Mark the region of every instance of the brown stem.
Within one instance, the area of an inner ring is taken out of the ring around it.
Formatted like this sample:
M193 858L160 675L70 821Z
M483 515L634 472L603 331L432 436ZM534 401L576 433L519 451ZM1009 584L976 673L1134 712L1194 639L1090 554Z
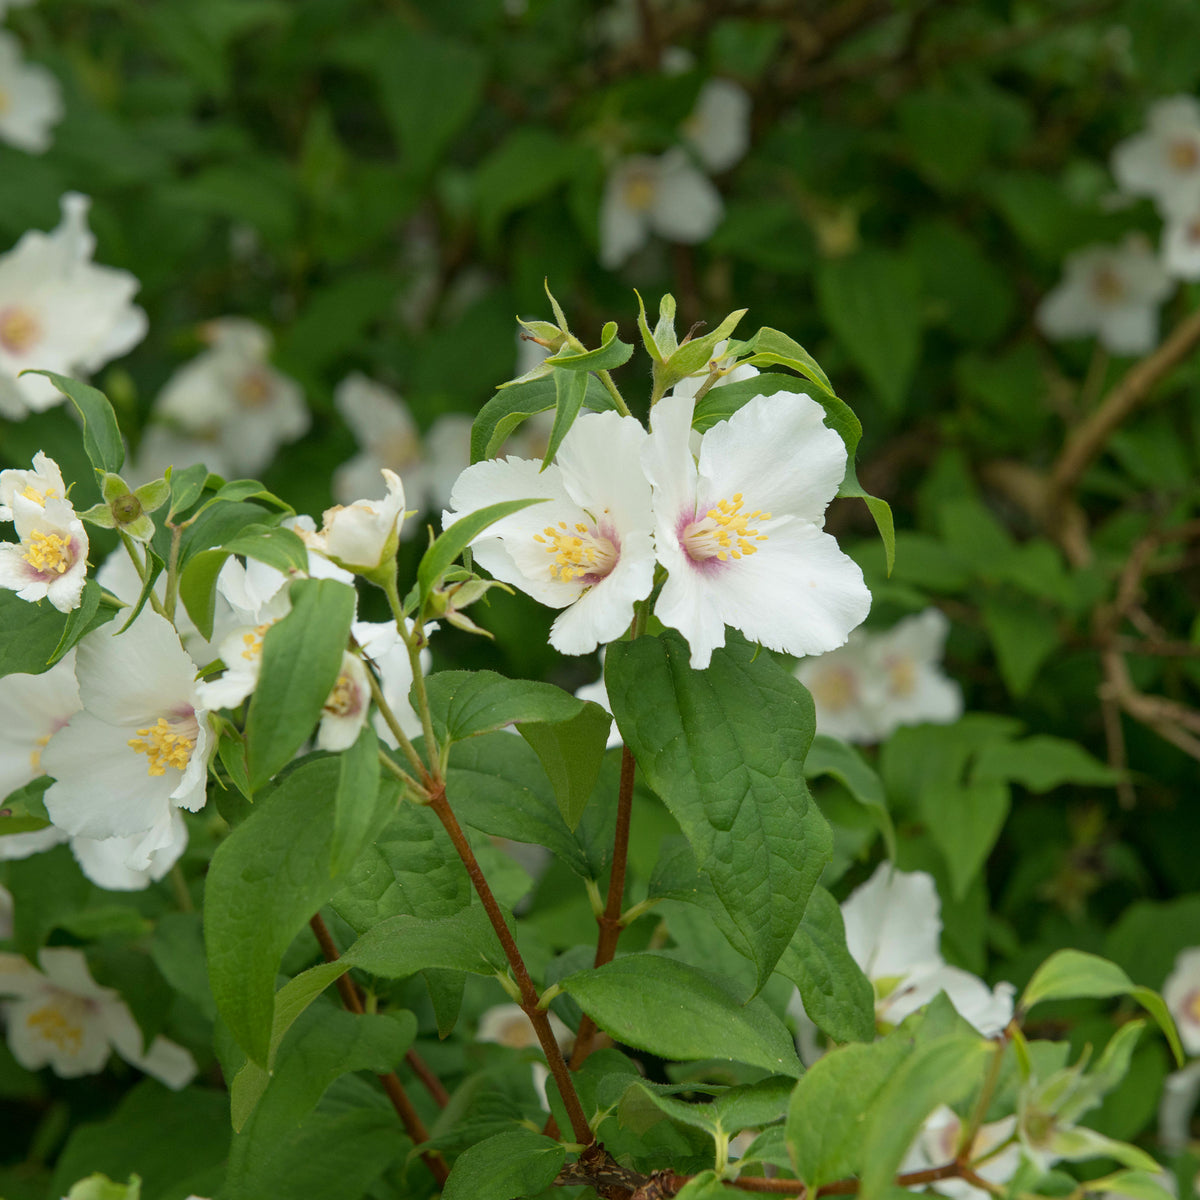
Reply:
M622 756L612 867L604 912L597 918L600 930L594 962L596 968L613 960L622 928L620 919L623 906L635 771L635 759L629 748L624 746ZM570 1063L571 1070L577 1070L591 1053L597 1028L593 1020L585 1014L579 1026Z
M465 867L503 949L521 995L521 1006L532 1024L567 1111L576 1141L585 1145L593 1141L593 1135L545 1011L538 1007L540 998L501 910L486 880L466 836L447 802L444 782L439 781L433 787L429 806L439 818L451 839Z
M429 1141L429 1133L396 1074L392 1072L378 1077L386 1093L410 1138L418 1145ZM337 947L322 917L317 912L310 920L310 926L319 944L326 961L333 962L340 957ZM337 987L345 1008L356 1015L362 1015L365 1010L357 989L347 973L337 979ZM444 1186L450 1171L438 1150L422 1151L420 1156L439 1184Z

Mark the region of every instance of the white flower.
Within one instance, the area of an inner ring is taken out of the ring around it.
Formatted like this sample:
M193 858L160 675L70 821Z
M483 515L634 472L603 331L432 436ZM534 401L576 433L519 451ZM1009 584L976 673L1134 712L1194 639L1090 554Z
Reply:
M752 99L743 87L729 79L711 78L701 88L692 112L681 127L683 138L695 152L708 170L717 173L727 170L743 157L749 145Z
M89 374L127 351L144 337L147 325L145 313L130 303L140 284L129 272L95 265L91 261L95 240L87 225L88 197L69 192L62 199L62 221L52 233L26 232L11 251L0 258L0 414L19 419L29 411L42 411L62 402L63 397L48 379L40 375L17 376L29 367L70 375Z
M475 510L506 500L545 498L545 503L534 504L493 524L472 545L475 559L496 578L516 586L543 604L565 610L553 621L550 643L563 654L584 654L621 636L631 621L634 603L648 596L653 584L654 556L651 534L650 489L637 463L647 435L637 420L606 411L579 416L560 446L555 462L543 471L539 462L512 457L473 464L459 478L451 496L451 510L443 515L444 527Z
M972 1142L966 1161L970 1164L979 1163L974 1168L981 1178L996 1184L1007 1184L1021 1164L1020 1148L1015 1139L1017 1118L1013 1115L981 1126ZM900 1168L902 1172L916 1171L945 1165L957 1159L962 1132L962 1121L948 1106L940 1105L931 1113ZM954 1200L986 1200L990 1193L958 1178L936 1180L928 1185L933 1190Z
M1200 280L1200 203L1188 212L1168 216L1164 230L1161 248L1162 261L1165 269L1172 277L1190 281Z
M43 452L39 451L33 457L33 471L14 469L0 471L0 521L14 521L14 514L12 506L14 496L19 495L44 507L47 499L66 499L67 493L59 466Z
M195 1075L195 1062L186 1050L160 1035L144 1050L142 1034L118 992L95 984L82 951L65 947L43 948L39 954L40 971L18 955L0 954L0 994L14 998L1 1005L6 1020L8 1045L18 1063L31 1071L49 1065L57 1075L68 1078L100 1072L114 1049L122 1058L176 1090L186 1085Z
M1132 234L1119 246L1090 246L1066 257L1063 281L1044 298L1035 313L1035 322L1045 335L1055 340L1096 335L1108 351L1120 355L1143 355L1154 347L1158 338L1158 305L1168 296L1174 285L1143 239Z
M172 467L177 471L201 463L212 473L229 479L236 473L215 425L202 433L188 433L164 424L152 422L144 430L136 451L123 470L123 477L132 488L164 476L167 468Z
M366 668L358 656L348 651L344 653L341 671L322 709L323 714L318 728L317 745L319 749L329 751L345 750L353 745L365 723L371 701L371 695Z
M1173 1156L1184 1152L1191 1141L1191 1121L1200 1093L1200 1060L1196 1060L1179 1070L1170 1073L1165 1079L1158 1110L1158 1134L1160 1143L1167 1154Z
M728 420L717 423L701 437L698 463L690 449L692 401L680 396L665 397L654 409L643 462L652 486L658 558L670 573L654 610L659 619L681 632L691 646L691 667L705 669L714 649L724 645L726 623L764 646L796 655L823 653L842 644L869 611L870 597L859 568L822 529L825 508L836 493L845 471L846 455L840 436L825 426L821 407L807 395L784 392L753 398Z
M700 243L715 230L723 215L723 203L719 193L707 177L691 165L683 149L675 148L658 157L634 156L620 161L610 173L601 202L600 225L600 258L602 265L611 269L619 266L644 245L652 232L672 242Z
M208 322L204 329L211 346L175 372L156 401L155 412L185 432L201 438L215 438L232 473L255 475L269 464L279 446L302 436L309 428L310 416L298 383L270 367L271 336L255 322L239 318L226 318Z
M13 933L13 918L14 914L13 897L6 887L0 886L0 940L5 940L11 938Z
M487 1009L480 1017L476 1036L478 1041L495 1043L518 1049L539 1048L539 1043L529 1018L517 1003L506 1003ZM561 1050L569 1050L575 1035L553 1012L548 1012L550 1027Z
M380 688L385 701L397 719L402 731L411 739L421 735L421 720L410 704L409 695L413 681L412 669L407 649L393 621L379 623L355 622L350 629L365 658L373 664L380 678ZM372 723L381 740L394 749L399 745L381 714L376 712ZM427 672L432 661L428 650L423 650L420 657L423 672Z
M68 612L79 606L87 568L88 539L82 523L76 515L69 501L48 499L43 503L15 494L11 504L19 543L0 542L0 587L14 590L19 598L31 602L46 599L60 612Z
M1152 196L1163 215L1168 217L1181 211L1194 211L1200 204L1200 103L1193 96L1179 95L1161 100L1151 107L1146 130L1118 144L1112 154L1112 168L1120 186L1131 193Z
M1183 1048L1191 1055L1200 1054L1200 947L1193 947L1180 952L1170 973L1163 984L1162 996L1176 1023Z
M797 664L796 675L814 697L818 732L853 742L877 742L885 739L899 726L924 722L953 723L963 712L961 688L941 672L940 661L949 624L942 612L932 608L903 620L885 634L873 634L861 629L854 631L845 646Z
M116 636L105 626L88 635L77 645L76 670L83 710L50 740L41 763L56 780L44 795L47 812L54 823L70 833L91 838L137 837L126 863L134 869L149 869L154 853L170 847L178 836L174 813L176 807L196 811L204 805L209 741L207 714L198 697L194 681L195 667L170 624L147 607L128 630Z
M427 433L424 440L427 507L432 511L440 511L448 507L455 482L470 463L470 450L472 418L462 413L449 413L438 418Z
M999 983L993 991L978 977L944 963L940 951L940 902L932 877L923 872L897 872L886 862L841 905L848 950L875 988L877 1024L884 1029L894 1027L943 991L961 1016L987 1037L999 1033L1011 1019L1015 989L1010 983Z
M0 139L22 150L37 154L45 152L51 144L51 128L61 120L64 111L60 86L55 76L46 68L23 61L18 40L10 34L0 30Z
M381 472L388 493L382 500L360 499L349 505L337 505L324 511L322 529L316 533L297 529L310 550L349 570L374 570L395 555L396 544L405 513L405 494L402 480L393 472L385 468Z
M165 837L156 840L162 843L149 851L143 850L141 835L95 839L77 836L70 839L71 851L85 876L99 887L116 891L142 890L165 877L181 856L188 843L187 826L179 810L172 809Z

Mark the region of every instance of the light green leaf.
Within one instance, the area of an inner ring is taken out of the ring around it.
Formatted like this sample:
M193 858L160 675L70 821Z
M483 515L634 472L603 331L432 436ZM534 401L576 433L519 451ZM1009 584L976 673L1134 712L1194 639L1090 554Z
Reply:
M858 750L846 743L818 733L814 738L805 762L804 772L807 779L828 775L836 779L847 789L854 799L871 813L879 826L890 858L894 860L896 856L895 832L882 783L877 773L865 760Z
M542 463L542 471L549 465L581 409L586 392L588 375L570 371L555 370L553 378L556 390L555 416Z
M442 671L427 677L426 688L435 730L440 740L455 742L521 722L550 723L571 720L583 711L585 703L559 688L545 683L508 679L492 671Z
M568 827L574 830L595 787L606 748L606 742L612 722L612 716L598 705L589 702L575 717L557 723L521 722L516 728L536 753L553 787L560 811Z
M1016 742L995 742L982 747L971 770L972 781L979 782L1002 780L1017 783L1035 793L1045 793L1066 783L1096 786L1111 786L1119 780L1119 774L1090 754L1076 742L1047 735L1035 735Z
M830 396L835 395L832 386L825 372L807 350L793 339L780 331L769 327L762 327L747 342L730 342L725 354L734 356L751 366L760 367L783 366L801 375Z
M90 462L98 473L119 473L124 462L124 446L115 414L106 396L94 387L58 374L43 370L31 370L27 373L44 375L71 401L82 420L84 448Z
M550 1186L565 1160L565 1147L549 1138L525 1129L517 1129L487 1138L468 1148L456 1160L442 1192L444 1200L512 1200L516 1197L538 1195Z
M495 456L512 433L528 417L555 407L557 394L555 381L550 376L525 382L505 385L484 405L473 421L471 439L471 459L473 463ZM606 411L615 408L612 399L597 379L590 374L585 376L584 406L595 411Z
M854 462L851 457L847 462L846 474L837 494L838 498L859 498L864 501L875 523L884 546L887 574L891 575L895 562L895 536L894 521L890 506L887 502L866 492L858 481Z
M593 350L575 351L565 346L545 361L558 369L565 369L573 372L610 370L623 365L632 355L633 346L618 339L618 323L610 321L604 326L601 337L601 346Z
M1026 599L1019 601L994 592L984 598L981 607L984 624L992 641L1001 675L1010 693L1017 699L1027 694L1044 662L1062 642L1052 614Z
M962 900L998 838L1010 808L1009 787L1001 782L974 782L966 784L945 784L933 781L920 793L919 808L930 837L942 852L950 877L955 901Z

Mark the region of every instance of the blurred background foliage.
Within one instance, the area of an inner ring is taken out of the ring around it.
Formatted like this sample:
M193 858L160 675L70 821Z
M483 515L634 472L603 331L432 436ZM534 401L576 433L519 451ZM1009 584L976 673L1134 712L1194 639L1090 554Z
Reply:
M1162 224L1150 201L1118 197L1108 163L1113 146L1141 129L1153 101L1200 86L1200 7L1191 0L644 0L607 4L565 0L465 0L425 5L354 0L43 0L6 17L30 58L49 67L64 88L65 115L44 155L0 145L0 248L57 222L60 195L73 188L92 197L98 261L134 273L150 323L144 343L97 375L133 445L169 375L202 348L202 323L228 314L253 318L275 333L274 365L303 385L313 427L279 454L264 478L298 510L317 514L332 502L330 479L357 447L332 402L334 387L353 370L396 388L427 432L444 413L473 414L516 369L515 315L547 317L546 279L589 346L610 317L635 344L636 287L651 308L666 289L679 298L681 330L748 306L742 335L763 324L787 331L817 358L865 426L857 470L865 488L891 502L898 530L896 568L889 580L865 505L838 501L829 524L863 565L875 596L872 629L935 603L952 618L946 669L964 685L968 716L956 724L899 730L875 756L900 833L900 865L934 872L944 900L946 954L969 969L1021 983L1049 951L1067 944L1111 955L1139 982L1160 987L1178 949L1200 943L1200 813L1195 800L1200 638L1196 519L1200 418L1196 363L1183 354L1056 495L1046 485L1067 444L1134 364L1081 340L1050 344L1032 319L1070 252L1136 231L1157 242ZM752 97L749 151L715 178L725 212L708 239L688 245L653 237L616 270L599 267L601 209L609 170L624 156L670 149L707 79L732 79ZM597 676L594 662L560 663L545 642L550 615L527 599L497 594L477 619L495 633L494 644L451 631L433 645L437 665L479 665L575 687ZM0 424L2 465L22 465L44 448L82 480L77 435L65 410ZM1167 1063L1159 1045L1146 1045L1132 1082L1104 1116L1105 1133L1147 1137ZM876 834L831 780L821 796L839 829L838 869L861 880ZM561 887L563 934L554 935L557 877L549 875L538 925L552 943L573 944L587 907ZM636 411L644 412L650 376L641 354L617 378ZM1185 284L1164 307L1164 331L1188 319L1197 289ZM68 1107L38 1134L50 1159L65 1132ZM689 53L681 71L661 69L672 47Z

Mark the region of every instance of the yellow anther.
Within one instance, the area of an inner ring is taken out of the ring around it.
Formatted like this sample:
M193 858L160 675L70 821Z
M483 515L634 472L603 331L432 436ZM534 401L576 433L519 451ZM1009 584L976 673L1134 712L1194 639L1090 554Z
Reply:
M910 696L916 689L916 668L912 657L905 655L889 660L886 665L890 688L893 694L899 697Z
M40 323L32 312L17 305L0 310L0 346L13 355L20 355L26 353L40 340L42 331Z
M22 497L30 500L36 503L41 507L45 507L46 498L57 498L57 492L54 488L47 489L45 493L40 492L30 484L26 484L21 493Z
M27 1025L35 1034L52 1043L61 1051L70 1054L78 1054L83 1040L83 1031L79 1019L82 1015L83 1003L80 998L63 995L57 1005L51 1003L31 1013L26 1020ZM64 1007L74 1010L68 1014L63 1012Z
M67 571L72 564L70 539L53 533L47 534L36 530L31 533L29 542L23 556L25 561L37 571L44 574L52 573L61 575Z
M347 672L342 672L323 707L325 712L341 717L356 715L361 706L362 700L359 687Z
M1200 167L1200 148L1192 138L1176 138L1170 143L1167 156L1170 164L1173 169L1180 172L1190 172Z
M578 535L569 531L566 522L559 522L559 529L548 526L544 529L545 537L534 535L534 540L544 545L546 552L555 557L549 568L552 579L561 582L570 582L590 576L596 578L606 576L616 564L618 556L616 546L607 538L583 524L575 524Z
M858 689L855 674L846 667L829 667L822 671L808 683L809 689L817 703L824 709L830 712L838 712L846 709L856 702Z
M270 627L270 623L264 623L255 627L253 631L246 632L242 637L244 648L240 655L249 662L262 657L263 640L266 630Z
M41 763L42 752L52 736L51 734L46 734L36 739L34 743L34 747L30 754L30 766L31 770L35 776L39 776L44 773Z
M771 513L758 510L748 513L742 513L743 493L734 493L731 500L722 499L706 512L704 518L689 525L684 532L683 539L686 551L695 562L715 558L723 562L755 553L757 548L753 543L765 541L769 538L750 522L765 522L771 518Z
M147 774L156 777L164 775L167 767L182 770L186 769L195 745L195 738L186 734L175 732L165 718L160 717L154 726L137 730L138 737L128 740L127 745L137 753L145 753L148 757Z

